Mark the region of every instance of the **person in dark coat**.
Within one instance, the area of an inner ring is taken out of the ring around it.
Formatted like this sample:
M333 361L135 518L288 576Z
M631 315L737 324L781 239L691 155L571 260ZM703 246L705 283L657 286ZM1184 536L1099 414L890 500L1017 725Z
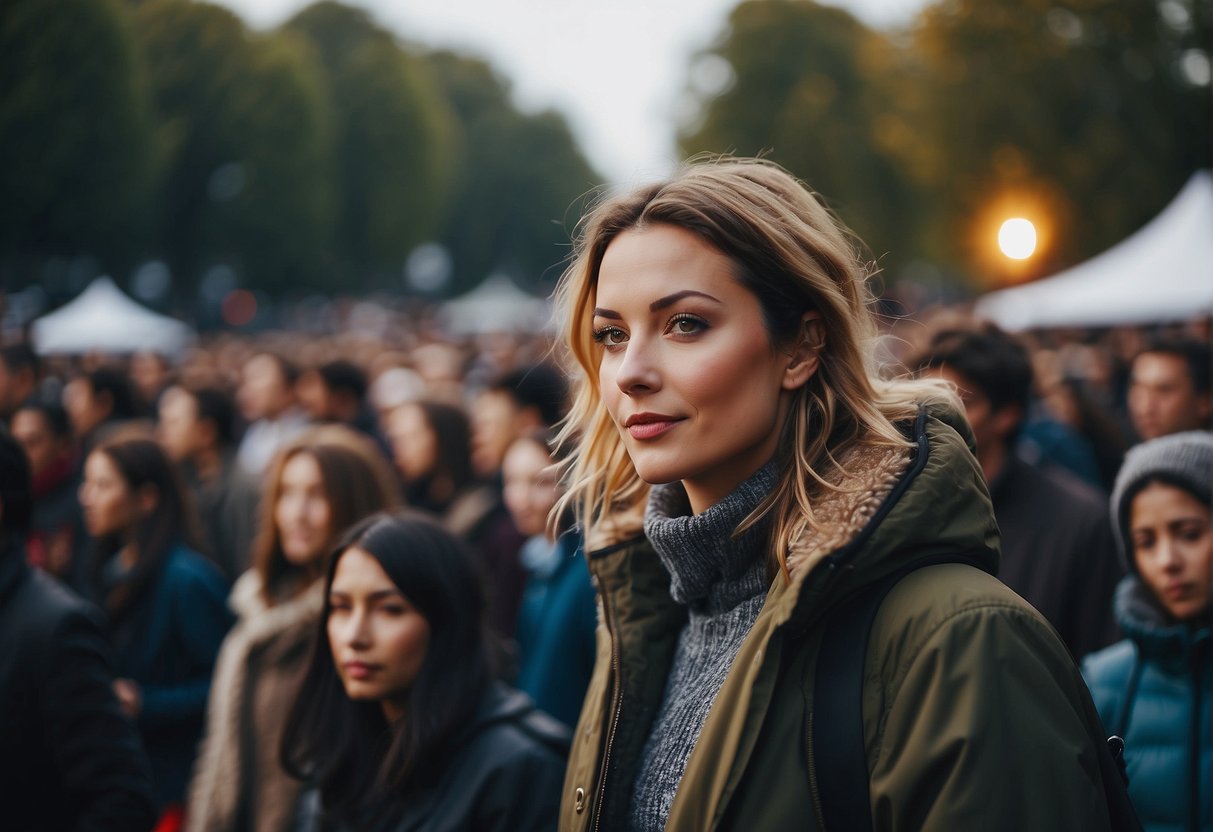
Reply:
M1200 430L1167 435L1131 448L1118 477L1112 499L1116 534L1131 571L1117 587L1116 612L1126 639L1086 658L1081 667L1107 731L1124 737L1130 796L1147 832L1213 830L1213 606L1213 516L1213 436Z
M30 531L26 543L29 563L69 582L84 550L86 539L78 496L81 461L72 440L70 425L66 411L58 404L30 401L20 407L12 417L12 435L23 447L31 463L34 505Z
M1033 376L1027 351L1016 339L991 324L935 331L923 354L910 362L926 375L941 377L957 387L976 441L977 458L988 486L1003 545L997 577L1044 615L1077 659L1116 640L1118 633L1111 611L1113 591L1124 571L1115 554L1104 495L1058 467L1037 467L1018 457L1015 447L1027 415Z
M319 811L309 819L312 830L523 832L555 828L569 737L567 729L536 709L527 696L494 681L493 641L483 616L483 593L473 557L451 533L422 514L373 517L351 529L337 547L328 572L322 624L309 667L287 723L282 748L285 770L319 790Z
M162 448L150 438L116 435L97 446L87 457L81 494L86 526L93 538L85 591L102 606L109 619L109 637L116 654L116 691L126 713L136 720L153 767L157 799L165 813L175 813L182 800L199 741L215 658L233 617L226 604L227 584L217 567L188 545L195 523L183 495L183 487Z
M149 765L136 730L122 712L113 691L111 661L97 612L43 572L29 568L22 543L31 515L31 473L22 448L0 426L0 714L0 826L11 832L106 832L139 832L151 829L156 818Z

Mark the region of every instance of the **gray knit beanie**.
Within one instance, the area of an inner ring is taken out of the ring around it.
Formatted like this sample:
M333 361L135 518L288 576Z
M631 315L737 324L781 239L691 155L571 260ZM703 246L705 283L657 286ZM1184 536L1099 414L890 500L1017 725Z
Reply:
M1127 453L1116 479L1110 503L1118 545L1130 571L1137 572L1132 555L1129 530L1129 510L1133 498L1151 481L1161 481L1188 491L1203 503L1209 506L1213 492L1213 434L1203 431L1189 431L1156 438L1133 447Z

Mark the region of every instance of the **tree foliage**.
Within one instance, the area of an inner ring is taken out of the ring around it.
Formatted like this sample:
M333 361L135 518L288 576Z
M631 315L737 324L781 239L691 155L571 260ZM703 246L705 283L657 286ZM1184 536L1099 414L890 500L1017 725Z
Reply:
M114 0L64 0L55 4L37 0L7 0L0 5L0 160L0 276L7 285L26 281L36 259L89 253L111 268L128 263L143 239L150 182L149 152L152 142L147 100L134 41L121 8Z
M578 200L601 180L578 149L564 118L553 112L523 114L511 103L509 84L484 61L439 51L428 58L457 116L461 127L452 209L439 238L453 256L453 291L469 290L491 272L505 272L522 286L539 291L549 291L558 275L560 263L567 254L572 223L581 215Z
M871 30L843 10L803 0L751 0L738 6L729 18L726 36L707 54L727 62L736 80L722 93L706 102L701 122L680 138L683 151L764 155L794 171L822 196L886 264L904 257L913 239L912 189L896 159L880 138L893 105L882 77L893 49L885 37Z
M370 275L382 282L399 275L409 250L434 236L444 218L454 161L451 151L454 119L424 61L401 47L363 11L326 0L306 8L287 23L286 29L304 36L314 47L326 71L335 116L338 181L338 217L336 233L338 259L347 274Z

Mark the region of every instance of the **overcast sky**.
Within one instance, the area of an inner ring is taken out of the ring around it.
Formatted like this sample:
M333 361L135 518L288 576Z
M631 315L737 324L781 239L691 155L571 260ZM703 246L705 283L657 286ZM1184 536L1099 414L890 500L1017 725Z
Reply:
M686 86L692 55L715 40L736 0L358 0L379 22L406 39L437 47L452 47L484 57L513 82L517 104L528 111L551 107L563 112L595 168L612 181L624 184L666 173L675 160L674 139L679 99ZM904 25L927 3L923 0L836 0L872 26ZM234 9L255 28L272 28L311 0L216 0Z

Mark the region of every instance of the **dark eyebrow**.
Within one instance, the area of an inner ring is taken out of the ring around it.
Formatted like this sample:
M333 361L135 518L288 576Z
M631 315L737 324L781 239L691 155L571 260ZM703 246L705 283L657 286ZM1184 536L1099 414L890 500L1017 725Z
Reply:
M658 299L649 305L650 312L655 312L668 307L687 297L701 297L716 303L721 304L720 300L708 294L694 290L684 290ZM596 308L593 313L595 317L600 317L610 319L619 320L623 317L616 311L602 308Z

